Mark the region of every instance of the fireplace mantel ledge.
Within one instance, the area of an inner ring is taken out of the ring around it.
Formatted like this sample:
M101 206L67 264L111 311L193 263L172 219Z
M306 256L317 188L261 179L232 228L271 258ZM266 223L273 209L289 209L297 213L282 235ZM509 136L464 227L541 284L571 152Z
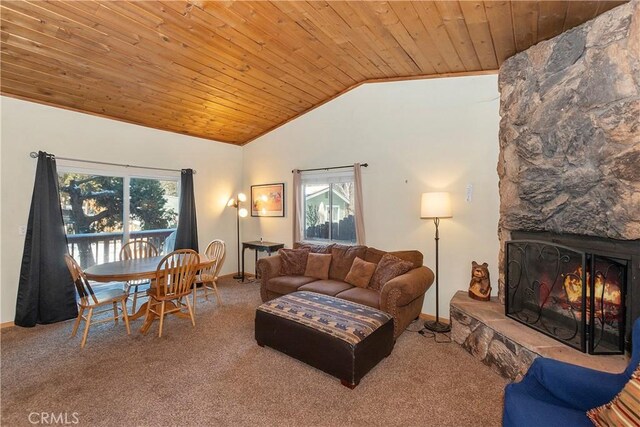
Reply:
M620 373L627 367L628 358L623 355L591 355L580 352L505 316L504 307L495 296L488 302L477 301L468 297L467 292L460 291L455 294L450 303L451 322L452 328L451 336L453 340L475 356L507 378L517 380L524 374L533 360L539 356L551 358L602 371Z

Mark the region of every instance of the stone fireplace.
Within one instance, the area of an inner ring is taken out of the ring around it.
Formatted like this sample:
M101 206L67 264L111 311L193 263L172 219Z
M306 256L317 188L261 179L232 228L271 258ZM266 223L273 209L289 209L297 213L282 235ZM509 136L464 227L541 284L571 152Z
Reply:
M640 244L640 30L639 3L635 1L614 9L589 22L533 47L505 61L500 70L499 82L501 98L500 153L498 168L500 180L500 211L499 234L502 248L499 284L499 299L505 302L505 243L514 238L514 232L544 232L567 237L580 246L588 245L591 236L595 244L628 245L627 260ZM639 285L640 265L629 263L630 293ZM626 325L640 315L636 307L631 307Z
M581 236L556 235L549 233L511 232L514 239L505 244L505 303L507 316L516 320L583 352L594 354L621 354L628 346L631 329L631 320L639 316L639 292L632 293L633 289L640 289L639 276L633 277L633 265L640 265L640 247L634 242L618 242Z
M569 247L577 252L586 253L595 246L604 251L600 255L621 260L627 278L623 287L627 293L624 332L628 338L631 322L640 315L640 2L634 0L547 41L542 42L506 60L499 70L500 110L501 119L499 137L500 151L498 166L500 201L500 217L498 231L501 245L497 303L504 305L507 294L505 288L506 242L518 239L544 240ZM498 353L490 354L497 335L475 329L484 322L470 317L458 308L467 304L456 295L457 309L452 300L453 338L474 353L479 347L490 349L482 354L493 361L497 358L517 360L518 368L510 370L509 376L525 368L538 351L530 345L522 347L525 358L501 331ZM455 332L456 322L462 327ZM491 320L497 309L492 308Z

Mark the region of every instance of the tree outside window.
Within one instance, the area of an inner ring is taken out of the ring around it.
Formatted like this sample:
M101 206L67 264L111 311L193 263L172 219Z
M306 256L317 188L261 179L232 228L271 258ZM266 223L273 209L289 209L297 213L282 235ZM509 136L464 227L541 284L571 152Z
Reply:
M176 180L166 180L142 178L117 177L69 172L59 174L59 189L64 220L67 234L77 247L80 264L85 268L97 262L99 241L108 246L106 235L113 241L112 255L101 261L113 261L123 241L129 238L131 232L150 230L171 230L177 226L178 196L178 184ZM105 241L99 236L93 239L85 238L71 239L72 235L88 235L101 234L105 236ZM128 186L129 201L125 206L124 199L124 185ZM128 217L126 227L124 221L125 216Z

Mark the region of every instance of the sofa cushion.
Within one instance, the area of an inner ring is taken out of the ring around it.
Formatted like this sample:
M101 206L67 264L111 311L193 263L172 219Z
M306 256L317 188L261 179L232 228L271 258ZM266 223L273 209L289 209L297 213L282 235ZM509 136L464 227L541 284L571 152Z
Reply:
M366 250L364 260L375 264L379 263L381 259L387 252L372 247L368 247Z
M318 279L302 276L279 276L271 279L267 282L266 286L267 290L280 294L284 295L289 293L294 292L301 286L314 281Z
M412 263L414 269L423 266L423 254L416 250L405 250L401 251L393 251L388 253L395 256L401 259Z
M355 287L354 288L344 291L336 295L339 298L376 308L380 308L380 293L376 291L370 289L366 289Z
M334 296L341 292L353 287L343 281L334 280L328 279L330 280L317 280L313 282L301 286L298 290L303 291L308 291L320 293L325 295L329 295Z
M368 247L366 251L365 256L363 259L368 262L372 262L378 264L382 258L385 254L389 253L403 260L411 262L413 264L413 268L417 268L423 266L423 254L416 250L407 250L387 252L372 247Z
M312 277L325 280L329 278L329 270L332 258L331 254L309 253L306 267L304 275L308 277Z
M297 242L294 244L294 248L309 249L311 253L330 254L332 249L335 244L334 243L328 244L315 244L304 242Z
M366 251L366 246L351 246L336 244L331 248L332 260L329 273L329 278L331 279L343 281L350 270L354 259L357 257L364 259Z
M309 252L309 249L305 248L299 249L280 249L278 252L281 257L281 263L280 274L285 276L292 275L303 275L305 271Z
M378 264L369 284L369 288L378 291L390 280L396 277L406 273L413 268L413 264L409 261L405 261L391 254L385 254Z
M356 257L353 262L352 266L349 272L345 278L345 282L352 285L362 288L366 288L370 281L376 268L376 264L374 263L365 261L358 257Z

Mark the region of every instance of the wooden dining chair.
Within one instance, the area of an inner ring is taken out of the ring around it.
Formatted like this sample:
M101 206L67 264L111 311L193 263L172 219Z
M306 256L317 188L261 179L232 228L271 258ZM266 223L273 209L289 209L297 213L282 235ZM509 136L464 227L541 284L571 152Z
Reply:
M208 301L208 295L211 290L215 295L218 306L222 303L217 287L218 276L226 257L226 246L224 241L217 239L209 243L204 253L208 258L216 260L206 268L200 270L195 280L193 300L193 308L195 313L197 293L200 291L204 294L206 300ZM201 285L199 289L197 285Z
M100 323L113 320L117 326L119 317L119 311L121 311L126 325L127 334L130 334L129 320L126 307L126 303L128 295L122 288L116 289L111 288L107 290L95 292L90 285L83 271L74 258L67 254L65 257L65 261L77 290L78 296L78 316L75 322L71 336L75 337L81 320L85 320L86 324L81 343L81 349L85 346L91 324ZM111 311L114 316L103 319L97 321L92 319L94 314L106 313ZM106 309L94 312L95 308L111 305ZM85 318L84 314L85 310L89 310ZM121 309L118 308L118 303L121 303Z
M127 260L145 258L154 257L159 255L158 249L150 242L141 240L133 240L122 246L120 253L120 260ZM136 313L138 295L146 295L146 290L139 291L139 288L149 284L150 280L135 280L133 281L127 281L126 291L130 294L131 288L133 288L132 315Z
M199 261L198 253L190 249L181 249L166 255L160 262L156 271L155 282L147 292L149 299L147 305L145 324L150 324L153 320L153 315L160 317L158 337L162 337L164 318L167 313L180 312L186 306L193 326L195 326L195 320L189 297L191 293Z

